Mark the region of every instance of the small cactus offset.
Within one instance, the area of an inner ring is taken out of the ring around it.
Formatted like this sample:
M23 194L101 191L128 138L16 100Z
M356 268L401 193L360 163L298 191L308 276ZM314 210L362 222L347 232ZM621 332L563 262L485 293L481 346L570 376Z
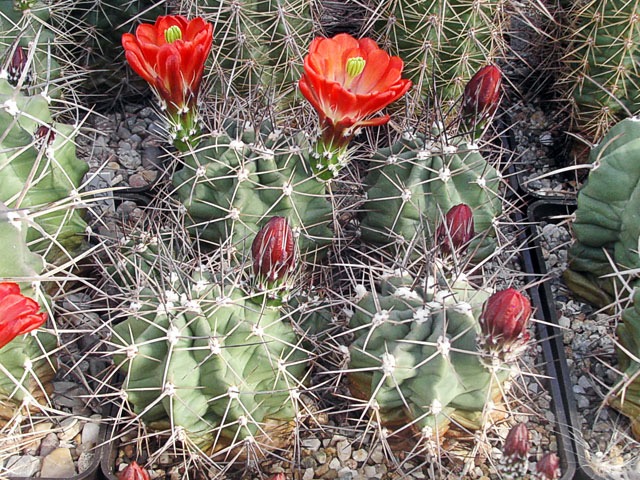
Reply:
M42 95L26 96L9 84L7 80L0 79L0 198L8 207L28 213L34 220L29 229L28 238L32 250L46 253L47 261L54 261L76 250L82 243L86 226L78 206L81 202L78 190L84 175L88 169L86 163L76 157L74 138L77 132L73 126L53 122L47 101Z
M605 276L614 272L614 266L619 271L640 267L640 260L637 254L638 240L640 236L640 224L637 213L640 208L640 120L632 118L623 120L613 127L597 146L589 153L592 167L587 180L578 193L578 206L572 226L575 241L569 250L569 267L564 273L564 278L568 286L580 296L599 306L606 306L612 303L617 296L616 276Z
M305 379L307 355L298 345L298 339L280 310L257 303L237 284L214 278L202 269L196 269L191 276L166 279L164 292L144 287L132 301L128 318L113 328L112 341L116 348L115 361L121 372L126 375L122 388L134 411L148 427L158 430L173 428L181 431L180 439L190 442L205 450L217 451L238 446L245 440L256 440L265 448L286 446L297 414L297 400Z
M440 442L450 428L476 430L482 428L488 419L501 414L493 407L502 400L503 384L510 376L511 367L481 346L482 332L478 321L483 303L492 301L489 292L475 288L462 277L448 285L431 277L419 282L407 276L385 278L376 291L362 293L349 323L355 339L350 348L349 378L352 392L357 398L368 400L368 406L376 411L385 426Z
M473 229L477 237L470 242L469 248L475 258L484 258L495 250L494 223L501 213L501 175L484 157L475 144L464 143L458 139L430 138L422 134L405 133L402 138L387 148L378 150L373 157L374 164L364 181L368 188L362 223L362 237L365 241L381 244L387 244L397 241L410 241L418 236L423 236L431 242L437 237L437 229L451 208L465 203L473 213Z
M388 2L371 2L370 8L373 13L374 29L381 38L381 42L406 62L406 72L416 86L412 104L416 108L420 101L436 94L445 104L445 110L462 95L465 85L479 68L503 56L506 45L503 35L506 19L503 0L478 1L474 0L427 0L419 2L403 0L395 0Z
M286 217L297 238L298 247L303 257L308 260L325 255L333 236L328 226L332 219L331 206L325 194L325 185L312 176L309 170L309 140L301 134L290 136L266 123L256 127L249 123L227 122L225 129L204 138L197 151L183 154L183 165L174 175L172 180L177 196L186 209L191 231L201 239L218 244L243 245L248 249L255 235L271 216Z
M637 79L637 64L640 57L640 31L639 27L640 7L636 2L628 2L620 0L582 0L574 2L567 8L566 49L562 64L566 66L557 83L562 95L568 97L573 103L572 115L573 127L591 140L599 141L611 126L621 119L637 112L640 101L640 89Z

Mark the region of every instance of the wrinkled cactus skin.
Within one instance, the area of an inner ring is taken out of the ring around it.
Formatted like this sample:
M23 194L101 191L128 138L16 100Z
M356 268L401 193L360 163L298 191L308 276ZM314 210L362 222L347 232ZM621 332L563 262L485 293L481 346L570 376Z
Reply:
M611 261L621 270L640 268L640 258L637 253L640 224L637 213L640 209L640 121L636 119L625 119L612 128L602 141L591 152L589 158L594 167L590 172L587 180L578 193L577 208L572 226L575 241L569 250L569 269L563 273L565 280L575 293L599 306L609 305L616 297L615 277L600 278L613 272Z
M302 134L291 137L265 123L255 130L252 125L229 122L224 131L205 137L196 152L184 154L182 167L174 175L172 181L178 198L185 207L193 233L201 239L215 243L230 242L234 245L245 245L247 250L261 227L273 216L285 217L297 237L298 249L307 261L324 255L333 235L328 226L332 218L331 205L325 194L325 184L310 175L308 157L309 142Z
M453 207L461 203L467 204L473 212L475 239L471 241L468 249L477 258L487 257L496 247L493 221L501 214L502 204L500 195L501 177L497 170L487 162L478 149L465 143L452 140L450 144L443 147L439 141L433 142L422 134L412 135L406 134L389 148L379 150L373 157L373 165L365 180L367 195L362 222L362 238L366 241L378 244L386 244L400 240L410 241L420 234L431 243L444 216Z
M349 377L353 394L357 397L377 402L382 422L386 427L397 428L412 424L412 431L428 437L441 438L454 423L473 430L481 428L488 417L488 401L499 402L501 385L509 376L509 367L487 367L478 350L477 337L480 331L478 319L483 303L489 296L488 292L475 289L461 278L449 287L437 284L431 279L420 287L415 287L412 277L389 277L381 282L378 291L366 293L357 304L349 324L356 338L349 349L351 361Z
M632 298L633 304L622 312L622 321L618 325L616 333L620 346L617 350L618 362L618 370L623 372L626 380L624 385L610 401L614 407L620 411L630 419L633 433L635 438L640 441L640 363L638 359L640 355L640 289L636 287Z

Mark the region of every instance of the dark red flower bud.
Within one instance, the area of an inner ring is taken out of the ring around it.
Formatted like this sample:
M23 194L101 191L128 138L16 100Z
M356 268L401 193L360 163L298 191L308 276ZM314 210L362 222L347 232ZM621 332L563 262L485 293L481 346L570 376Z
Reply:
M458 204L450 209L446 214L444 220L438 227L436 231L436 240L443 252L447 253L467 246L469 241L474 237L474 228L473 213L470 207L465 204Z
M272 282L283 279L295 267L296 261L296 257L294 235L285 217L272 217L257 234L252 245L253 269L256 276L268 282Z
M484 348L491 352L496 353L503 358L519 353L524 345L528 342L530 336L527 330L528 323L532 313L531 305L528 299L512 287L492 294L485 303L479 322L482 332L481 342Z
M490 117L496 110L500 102L501 94L502 72L496 65L487 65L479 70L471 79L464 88L462 107L463 116L473 118L478 122Z
M284 473L276 473L278 474L274 474L269 480L286 480L286 477Z
M42 144L46 146L51 145L55 139L55 131L46 125L40 125L36 130L34 136L38 144Z
M529 434L527 426L523 423L519 423L512 427L505 440L503 451L504 456L514 459L522 460L527 458L530 446L529 441Z
M27 65L28 57L23 47L21 46L17 46L14 51L7 72L7 79L11 85L16 86L23 72Z
M560 463L559 459L557 455L553 453L547 453L538 461L536 467L537 477L543 480L552 480L556 479L560 477Z
M118 474L118 480L150 480L150 477L146 470L140 466L134 461Z

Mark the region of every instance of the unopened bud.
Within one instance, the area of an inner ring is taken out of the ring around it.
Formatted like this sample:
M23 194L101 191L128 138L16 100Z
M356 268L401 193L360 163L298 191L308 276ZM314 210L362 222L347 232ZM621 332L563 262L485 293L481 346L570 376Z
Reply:
M150 477L146 470L140 466L134 461L118 474L118 480L150 480Z
M436 231L436 240L443 252L448 253L461 248L466 248L469 242L474 236L474 228L473 213L470 207L463 203L453 207L447 212L443 221L438 227Z
M288 223L287 219L283 217L272 217L257 234L252 244L253 270L255 275L261 279L270 282L283 279L286 275L292 271L296 264L296 250L293 232Z
M543 480L553 480L559 478L561 473L560 468L560 463L559 459L557 455L553 453L547 453L537 462L536 469L536 478Z
M34 134L35 140L38 145L43 145L47 146L51 145L54 141L56 136L55 131L46 125L40 125L36 130Z
M528 299L514 288L507 288L494 294L486 301L479 321L481 329L481 343L484 349L496 355L504 360L508 360L520 352L527 343L530 337L527 327L532 313L531 305Z
M496 110L499 104L501 95L502 73L500 69L494 65L487 65L479 70L471 79L465 87L463 95L462 111L464 116L473 118L477 121L483 120L491 116Z
M25 69L27 66L28 57L23 47L21 46L17 46L14 51L7 72L8 80L11 85L16 86Z

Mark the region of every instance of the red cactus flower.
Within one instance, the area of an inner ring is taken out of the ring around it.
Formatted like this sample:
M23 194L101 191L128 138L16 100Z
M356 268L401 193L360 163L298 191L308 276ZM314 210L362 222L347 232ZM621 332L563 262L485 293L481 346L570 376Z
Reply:
M482 334L481 340L485 348L503 358L508 358L513 355L519 353L529 340L530 336L527 330L528 323L532 313L530 302L524 295L512 288L508 288L494 293L485 303L480 319Z
M560 468L560 463L559 459L557 455L553 453L547 453L538 461L536 466L537 478L544 480L553 480L559 478L561 473Z
M452 250L456 250L467 246L469 241L474 237L474 230L473 213L470 207L463 203L454 206L447 212L443 221L438 227L436 231L436 240L440 247L444 253L451 253Z
M47 317L47 313L37 313L40 309L40 305L34 300L21 294L20 288L16 283L10 282L0 282L0 348L2 348L10 342L16 337L27 333L43 325L46 321Z
M146 470L137 464L138 463L134 461L118 474L118 480L150 480L150 476Z
M300 90L318 113L322 130L322 137L317 152L321 164L324 160L326 164L321 166L322 171L331 164L336 171L339 164L339 157L344 155L349 142L359 127L381 125L389 121L389 115L369 118L405 94L411 86L411 80L401 78L404 63L399 57L391 56L377 46L375 41L369 38L358 40L344 32L331 38L315 38L309 48L309 53L304 60L304 72L299 83Z
M162 100L166 102L168 109L183 112L194 106L196 102L203 74L205 62L212 44L213 26L199 17L189 20L182 16L159 16L154 25L142 24L137 27L135 36L129 33L122 34L122 42L126 58L133 70L148 82Z
M286 480L286 477L284 473L276 473L278 474L274 474L269 480Z
M492 116L498 107L501 96L502 72L496 65L487 65L479 70L466 85L464 90L462 106L463 116L471 118L478 123Z
M292 271L296 264L295 243L293 233L285 217L272 217L257 234L252 244L253 269L255 275L259 278L268 282L274 282L278 280L282 280L286 275Z
M529 434L527 426L523 423L520 423L513 426L507 435L503 448L503 453L505 457L522 460L527 458L530 446L529 441Z

